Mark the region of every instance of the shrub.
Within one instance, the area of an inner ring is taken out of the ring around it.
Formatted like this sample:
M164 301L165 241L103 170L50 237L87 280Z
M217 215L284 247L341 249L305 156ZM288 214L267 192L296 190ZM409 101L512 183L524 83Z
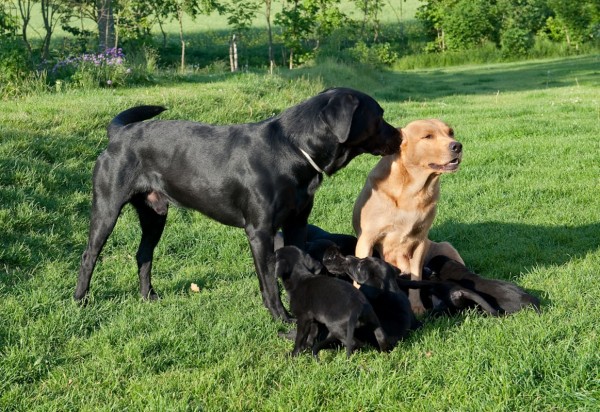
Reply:
M74 84L79 87L87 88L100 87L113 87L125 85L131 72L130 68L126 66L125 57L121 48L109 48L104 53L92 54L86 54L76 57L70 57L55 64L51 71L51 75L54 80L63 80Z
M6 82L13 81L26 76L32 69L30 61L27 57L28 53L23 43L19 40L6 36L0 36L0 82Z
M396 51L394 51L389 43L377 43L370 46L362 41L358 41L354 47L347 49L352 59L364 64L375 66L391 65L398 60L398 55Z
M501 39L501 49L504 56L525 56L534 44L534 39L532 35L528 30L517 27L510 27L502 32Z

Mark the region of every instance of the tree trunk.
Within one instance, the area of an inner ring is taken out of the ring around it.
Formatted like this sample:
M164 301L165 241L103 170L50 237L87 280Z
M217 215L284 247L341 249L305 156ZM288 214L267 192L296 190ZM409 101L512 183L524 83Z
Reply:
M47 60L49 57L49 51L51 39L53 31L53 24L54 10L52 0L42 0L40 2L43 21L45 33L42 45L41 54L42 60Z
M99 50L103 51L111 47L115 46L115 32L114 17L112 9L112 0L96 0L97 12L97 20L99 39Z
M269 73L272 74L275 65L273 53L273 45L272 30L270 16L271 18L271 8L272 0L265 0L265 11L267 24L268 34L268 46L269 68Z
M177 11L178 20L179 24L179 30L181 46L181 63L180 70L182 74L185 70L185 42L183 28L183 10L181 5L179 5Z
M234 34L230 43L230 66L231 72L237 72L238 70L238 59L237 46L237 42L236 35Z
M31 58L32 54L32 49L31 45L29 41L27 32L29 23L31 18L31 12L33 5L31 0L19 0L18 3L19 12L21 17L22 24L21 33L22 38L28 50L29 58Z

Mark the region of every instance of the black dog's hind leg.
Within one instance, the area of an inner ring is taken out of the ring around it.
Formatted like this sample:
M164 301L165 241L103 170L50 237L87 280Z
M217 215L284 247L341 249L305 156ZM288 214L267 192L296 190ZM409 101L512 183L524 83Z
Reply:
M99 194L99 186L111 186L105 182L94 181L94 186L88 243L82 256L76 288L74 294L74 299L79 301L85 297L89 289L92 275L98 257L105 244L108 237L113 230L125 201L121 193Z
M145 200L140 197L135 197L131 202L137 211L142 232L142 236L136 256L140 286L140 293L143 299L156 300L158 297L153 288L151 282L151 274L153 255L154 250L160 239L166 223L167 213L159 214L153 208L146 204Z
M303 351L309 346L309 340L313 340L315 336L318 331L318 325L311 319L301 318L303 319L298 319L297 326L297 331L294 348L290 356L296 356Z

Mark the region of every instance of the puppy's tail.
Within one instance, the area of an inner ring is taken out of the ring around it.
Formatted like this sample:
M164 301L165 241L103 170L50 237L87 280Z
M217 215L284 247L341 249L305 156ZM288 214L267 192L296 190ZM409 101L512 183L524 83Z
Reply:
M112 119L108 126L108 135L110 139L112 134L116 132L121 128L129 124L130 124L146 120L154 117L167 109L162 106L136 106L120 113Z

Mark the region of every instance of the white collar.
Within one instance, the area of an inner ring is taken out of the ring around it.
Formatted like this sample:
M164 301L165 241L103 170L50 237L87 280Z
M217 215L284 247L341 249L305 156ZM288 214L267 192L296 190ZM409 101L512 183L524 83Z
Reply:
M322 174L324 172L314 161L307 152L306 152L302 149L298 148L301 152L306 158L312 166L317 172Z

